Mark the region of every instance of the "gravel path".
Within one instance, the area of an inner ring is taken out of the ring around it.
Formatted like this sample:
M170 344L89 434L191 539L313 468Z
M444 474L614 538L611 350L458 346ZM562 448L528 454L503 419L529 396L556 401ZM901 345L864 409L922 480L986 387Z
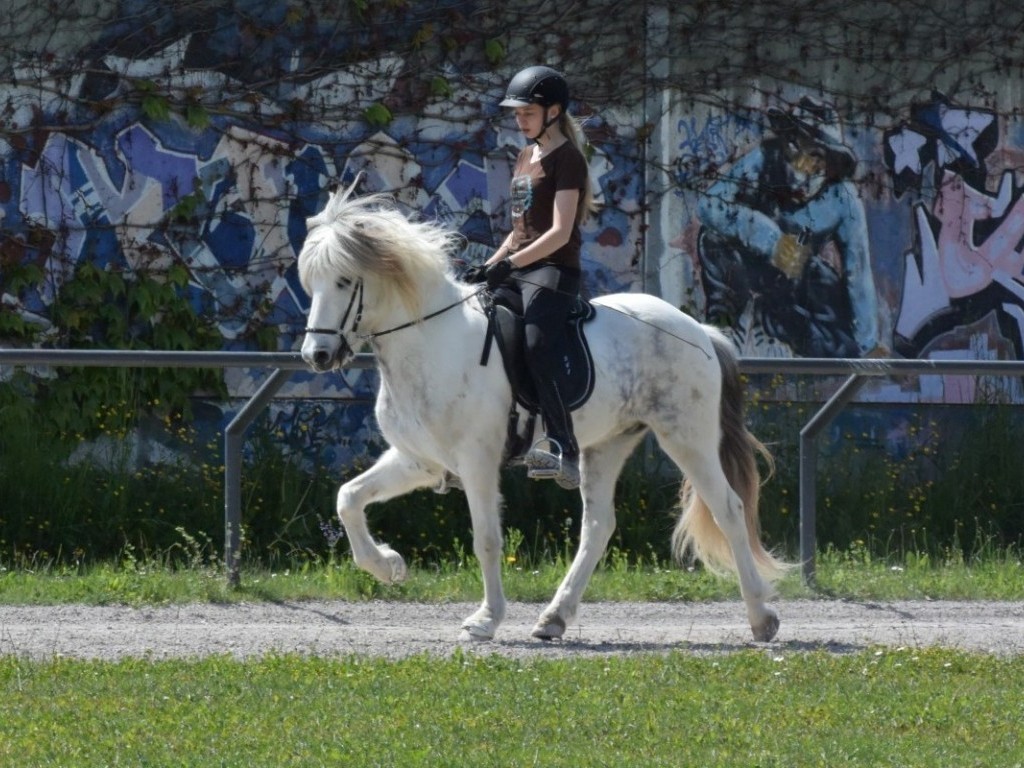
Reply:
M315 602L172 606L168 607L0 606L0 654L36 659L59 656L104 659L142 657L154 659L222 654L241 658L287 652L332 656L353 654L397 658L425 652L447 657L458 647L477 653L523 658L602 657L683 649L704 655L751 647L793 651L821 649L840 654L876 646L942 646L1007 655L1024 655L1024 603L935 601L882 603L816 600L793 600L774 603L783 623L775 643L754 644L740 602L696 603L585 603L562 641L544 643L530 639L530 631L542 605L514 602L495 642L465 644L458 641L460 621L474 610L475 604L450 604Z

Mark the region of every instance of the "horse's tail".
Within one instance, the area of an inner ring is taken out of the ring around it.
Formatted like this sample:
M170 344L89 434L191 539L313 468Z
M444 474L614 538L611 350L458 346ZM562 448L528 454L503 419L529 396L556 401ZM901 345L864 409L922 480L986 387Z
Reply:
M774 470L774 460L766 446L747 430L744 417L744 389L735 352L730 341L716 329L708 328L720 366L722 377L720 408L721 439L719 457L728 482L743 502L748 539L759 573L770 582L775 582L793 567L777 559L761 543L758 505L762 480L758 467L758 456L763 459L768 469L768 477ZM731 547L704 500L696 493L687 478L681 489L682 512L672 537L673 551L680 560L690 551L714 572L735 572L736 568Z

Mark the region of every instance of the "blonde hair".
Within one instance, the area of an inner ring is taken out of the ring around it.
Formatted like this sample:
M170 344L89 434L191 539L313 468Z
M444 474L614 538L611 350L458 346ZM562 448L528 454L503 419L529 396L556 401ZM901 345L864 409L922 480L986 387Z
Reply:
M597 212L597 205L591 188L589 170L589 159L586 151L589 143L585 135L580 122L576 119L565 109L561 109L558 118L558 127L566 138L584 157L587 162L587 175L577 208L576 223L581 223L586 216Z

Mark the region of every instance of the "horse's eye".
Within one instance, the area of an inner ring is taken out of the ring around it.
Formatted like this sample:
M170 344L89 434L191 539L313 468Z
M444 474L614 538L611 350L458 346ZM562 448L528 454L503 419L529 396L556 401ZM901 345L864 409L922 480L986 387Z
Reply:
M352 285L352 281L347 278L338 278L336 285L338 289L346 289Z

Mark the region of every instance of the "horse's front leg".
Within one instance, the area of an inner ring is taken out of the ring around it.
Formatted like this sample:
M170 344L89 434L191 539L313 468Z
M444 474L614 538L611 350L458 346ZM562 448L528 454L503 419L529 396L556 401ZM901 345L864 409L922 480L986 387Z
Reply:
M501 562L503 553L500 514L499 471L495 468L463 475L462 479L470 509L473 532L473 549L481 568L484 591L483 601L479 609L465 619L462 625L462 637L466 640L491 640L505 616L506 604L501 577Z
M428 484L436 479L430 472L394 448L388 448L371 468L341 486L337 496L337 514L344 527L356 565L370 573L382 582L389 584L403 581L408 573L402 556L386 544L375 542L368 531L365 509L371 503L385 501Z

